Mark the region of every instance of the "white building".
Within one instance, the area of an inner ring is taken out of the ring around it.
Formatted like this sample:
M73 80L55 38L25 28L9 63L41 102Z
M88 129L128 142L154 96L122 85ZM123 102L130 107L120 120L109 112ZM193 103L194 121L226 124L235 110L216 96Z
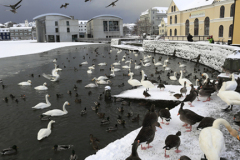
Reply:
M29 40L33 39L32 36L32 27L11 27L9 28L10 32L11 38L13 40Z
M10 37L9 28L0 28L0 40L4 40L2 41L6 40L10 40Z
M57 13L49 13L45 14L42 14L32 19L35 20L36 24L37 41L40 42L70 42L74 41L79 38L79 27L78 20L74 20L74 18L69 16Z
M123 35L123 22L122 18L114 15L100 15L95 17L94 17L87 22L87 37L90 38L107 38L122 37Z
M77 21L79 22L79 38L84 38L87 32L87 20L81 20Z

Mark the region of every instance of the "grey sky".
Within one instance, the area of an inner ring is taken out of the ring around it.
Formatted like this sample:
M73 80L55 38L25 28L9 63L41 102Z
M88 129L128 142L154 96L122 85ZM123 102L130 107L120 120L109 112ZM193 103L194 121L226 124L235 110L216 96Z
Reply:
M119 16L123 18L124 23L131 23L136 21L139 17L141 13L149 8L154 7L168 7L171 1L172 0L120 0L115 4L118 5L114 7L104 8L114 0L94 0L85 3L84 0L23 0L21 3L22 6L16 11L19 13L14 14L11 12L5 10L9 10L9 7L5 7L0 5L0 23L4 23L8 21L16 22L17 23L24 22L24 20L32 21L33 17L46 13L60 13L75 17L75 19L84 20L88 20L97 15L104 14L111 14ZM20 0L0 0L0 4L14 4ZM64 8L60 9L61 4L64 4L65 2L70 4L66 9Z

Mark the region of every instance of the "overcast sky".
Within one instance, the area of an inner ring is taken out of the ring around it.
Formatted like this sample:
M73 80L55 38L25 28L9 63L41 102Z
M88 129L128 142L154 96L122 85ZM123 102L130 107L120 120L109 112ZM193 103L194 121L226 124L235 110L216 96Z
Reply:
M46 13L59 13L71 16L74 16L75 19L84 20L88 20L95 16L102 14L111 14L119 16L123 18L124 23L134 23L139 17L141 13L149 8L154 7L168 7L171 1L172 0L119 0L114 7L104 8L114 0L91 0L91 2L83 2L86 0L23 0L21 3L22 6L18 9L16 14L5 10L9 10L11 8L2 6L4 4L8 5L11 4L15 4L20 0L0 0L0 23L4 23L8 21L19 23L23 22L27 19L28 21L32 21L35 16ZM64 4L65 2L70 4L66 9L64 8L60 9L61 4Z

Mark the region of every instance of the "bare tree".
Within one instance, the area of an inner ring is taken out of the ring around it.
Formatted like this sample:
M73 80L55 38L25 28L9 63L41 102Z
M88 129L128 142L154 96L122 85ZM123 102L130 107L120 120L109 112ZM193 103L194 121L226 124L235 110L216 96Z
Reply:
M139 27L140 29L139 30L141 31L139 31L142 36L143 33L150 34L152 33L152 28L153 24L151 24L148 18L145 18L145 19L138 22Z
M124 36L127 34L131 34L131 30L126 26L123 27L123 32Z

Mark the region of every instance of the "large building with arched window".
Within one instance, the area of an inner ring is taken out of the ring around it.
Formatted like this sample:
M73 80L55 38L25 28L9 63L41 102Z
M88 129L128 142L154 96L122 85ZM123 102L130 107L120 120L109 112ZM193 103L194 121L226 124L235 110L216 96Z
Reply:
M207 40L208 36L212 35L215 41L223 41L227 42L232 37L233 33L233 18L235 6L234 5L234 0L172 0L167 12L167 16L168 20L167 31L168 31L167 36L173 36L171 37L167 37L171 40L186 40L186 36L190 33L194 38L194 40L199 40L201 37L201 40Z

